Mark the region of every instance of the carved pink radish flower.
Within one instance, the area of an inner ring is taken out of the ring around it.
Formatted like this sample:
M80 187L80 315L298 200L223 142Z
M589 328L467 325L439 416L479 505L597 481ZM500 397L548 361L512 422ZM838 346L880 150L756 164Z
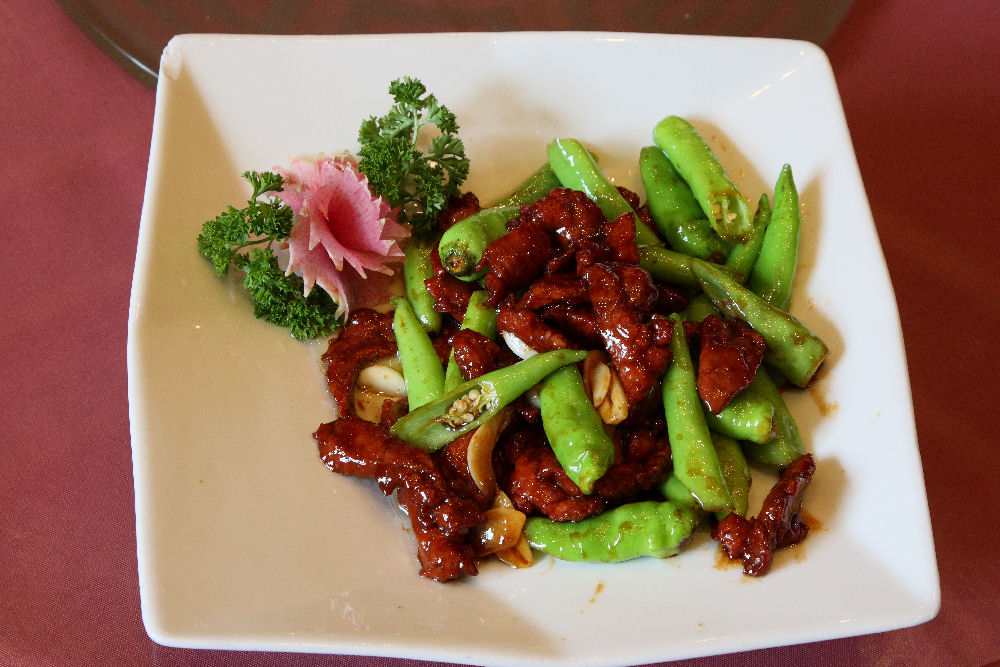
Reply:
M296 213L295 223L288 239L289 261L287 273L297 272L302 276L306 295L316 284L328 292L338 306L338 316L346 317L352 308L383 302L388 295L394 272L390 265L401 261L403 254L399 243L409 235L408 229L397 222L397 211L370 192L367 178L358 170L356 162L350 157L324 157L315 162L293 159L288 169L274 168L284 178L284 190L274 194Z

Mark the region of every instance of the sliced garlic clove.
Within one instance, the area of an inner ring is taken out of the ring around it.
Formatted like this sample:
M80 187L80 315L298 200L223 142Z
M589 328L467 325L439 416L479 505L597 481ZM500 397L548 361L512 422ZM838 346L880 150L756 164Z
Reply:
M530 567L533 563L533 555L528 541L525 535L522 533L516 545L512 547L496 552L496 557L509 566L520 569Z
M384 365L373 364L364 368L358 375L357 386L370 392L380 393L391 396L406 396L406 384L402 374L398 371Z
M513 410L508 406L503 409L480 426L475 432L470 440L467 452L467 463L470 474L479 489L487 496L493 496L497 491L497 483L493 466L492 453L495 445L500 434L508 424Z
M524 514L514 509L498 508L491 508L484 513L484 521L472 529L469 536L469 542L472 546L474 554L478 557L484 556L514 547L523 535L523 529L526 518Z
M610 359L606 353L599 351L592 351L585 360L583 373L586 389L591 397L592 403L605 424L618 424L628 416L628 403L621 380L616 371L610 364Z
M610 391L606 399L606 403L610 403L610 419L604 421L609 424L617 424L623 421L627 418L629 411L628 399L625 394L623 385L617 372L611 371L612 378Z
M500 331L501 334L506 344L511 351L521 359L526 359L538 353L532 348L519 338L513 334L507 331Z
M604 402L611 389L612 383L612 373L608 366L602 363L598 363L593 368L589 377L590 381L592 403L597 406Z

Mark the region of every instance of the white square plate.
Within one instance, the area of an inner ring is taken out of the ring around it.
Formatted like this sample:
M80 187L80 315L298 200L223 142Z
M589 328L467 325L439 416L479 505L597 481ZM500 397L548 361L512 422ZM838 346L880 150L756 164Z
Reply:
M926 621L938 612L940 594L896 307L828 60L818 47L804 42L662 35L512 33L328 37L184 36L173 39L163 54L130 313L128 360L140 586L144 621L151 638L165 645L365 654L496 664L567 662L595 665L650 662L889 630ZM579 138L595 149L607 174L641 193L636 159L657 121L669 114L685 116L701 130L751 201L771 188L783 163L793 164L804 209L801 266L792 311L827 341L832 354L814 387L788 399L819 466L805 504L822 525L799 547L781 552L770 575L755 581L717 562L716 546L704 534L678 558L603 565L556 563L544 557L526 571L487 562L478 577L444 585L421 579L407 522L369 481L333 475L320 463L311 433L332 414L317 360L324 344L299 344L280 329L256 320L237 281L218 280L194 244L201 223L249 194L240 172L287 164L289 157L355 150L359 122L389 108L388 81L403 75L417 76L457 115L473 168L467 186L487 201L508 191L544 161L545 145L556 136Z

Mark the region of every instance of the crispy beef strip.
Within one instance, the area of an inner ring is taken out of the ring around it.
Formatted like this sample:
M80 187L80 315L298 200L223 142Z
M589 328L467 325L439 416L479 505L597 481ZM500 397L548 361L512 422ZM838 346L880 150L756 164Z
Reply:
M448 273L441 262L438 250L435 246L431 253L433 276L425 281L426 289L435 300L434 305L434 311L451 314L457 321L461 322L466 311L469 299L475 288L475 284L463 281Z
M584 305L559 304L551 305L539 311L539 315L544 323L553 327L564 334L574 346L583 349L601 349L604 345L593 309L588 303Z
M576 272L582 278L587 268L596 263L605 263L609 264L617 262L617 258L613 249L602 240L592 240L588 239L574 246L574 253L573 257L576 263Z
M640 220L651 230L658 231L658 228L647 205L644 204L634 209Z
M777 547L797 543L804 539L808 532L808 527L799 514L804 493L815 471L815 463L811 454L803 454L782 471L781 477L765 498L761 511L756 518L746 546L743 571L750 576L762 576L770 570L774 551Z
M508 224L510 231L487 248L479 268L489 265L491 273L486 275L486 286L489 292L489 305L498 305L508 292L528 288L542 273L557 273L571 269L573 259L579 250L592 244L600 245L599 256L603 259L614 258L614 251L603 242L606 224L603 214L597 204L580 191L564 188L556 188L530 206L524 207L519 215Z
M519 224L503 236L491 243L484 252L477 269L489 267L489 271L486 275L484 281L488 294L486 305L496 307L508 293L526 288L545 271L546 263L558 253L548 233L536 223L520 220Z
M604 242L612 251L614 257L617 261L634 265L639 263L638 249L635 242L635 216L631 213L625 213L614 220L606 222L603 228Z
M737 514L730 513L715 525L711 537L717 541L731 560L744 560L747 543L753 527L753 519L748 519Z
M453 338L460 329L458 324L450 319L445 319L439 332L432 335L432 342L436 353L442 365L447 365L450 358Z
M700 328L701 322L693 321L683 321L682 325L687 342L692 349L693 354L698 348Z
M656 286L658 292L655 300L651 308L653 312L668 315L681 312L689 305L689 300L680 289L672 286L662 284Z
M524 209L512 225L533 224L554 235L561 249L566 249L588 239L598 239L602 238L605 218L598 205L581 191L565 188L555 188L548 194Z
M664 476L665 472L669 470L671 458L669 446L664 423L662 433L642 429L633 431L616 443L616 453L615 460L604 475L595 482L594 492L610 501L622 502L634 498L641 492L649 489Z
M607 264L619 277L627 295L629 305L640 313L648 313L657 302L659 295L659 291L648 272L640 267L628 264L613 263Z
M499 345L485 336L470 329L462 329L452 337L451 342L456 362L461 370L463 379L468 380L479 377L498 368L503 365L508 365L510 361L509 356L503 354Z
M589 303L589 296L580 278L574 274L568 273L556 273L558 274L543 275L533 282L517 304L516 309L536 310L555 304L570 304Z
M334 398L341 414L346 415L355 412L351 396L359 373L363 368L379 359L396 354L397 348L392 328L393 313L379 313L370 309L357 309L352 312L348 322L336 338L331 339L327 351L322 355L322 360L327 366L327 378L329 390Z
M530 515L539 512L556 521L576 521L601 512L606 506L605 500L599 495L584 496L578 486L566 475L547 442L540 425L526 426L519 428L509 427L498 444L501 460L498 480L501 487L518 510Z
M477 196L471 192L466 192L456 197L452 197L449 201L447 207L439 214L438 222L441 232L445 231L459 221L481 211L481 206Z
M634 210L638 210L640 207L640 196L635 192L622 186L616 186L616 188L625 200L628 205Z
M382 404L379 421L378 423L389 430L401 417L408 413L408 401L404 398L399 400L389 399L385 399Z
M701 324L699 331L699 348L697 374L697 385L700 396L710 411L715 415L726 406L735 395L747 387L753 380L761 363L766 345L764 340L756 331L741 323L709 314Z
M570 272L573 270L577 248L572 246L561 250L554 255L546 264L544 272L546 275Z
M344 474L375 479L383 493L389 495L396 490L398 501L405 506L418 541L418 555L421 566L420 575L439 581L445 581L477 573L472 551L464 541L468 530L482 520L482 513L475 504L452 491L428 454L392 436L385 428L351 416L345 416L333 422L322 424L314 434L322 461L332 470Z
M471 475L468 464L468 450L470 442L478 428L460 436L433 455L432 459L449 487L454 493L473 502L480 510L485 511L492 505L493 498L481 492Z
M815 463L811 454L803 454L782 471L780 479L772 488L765 499L761 511L756 518L748 519L731 514L717 524L712 533L712 538L718 541L729 557L734 560L743 560L744 574L757 577L765 575L771 568L774 553L777 548L799 543L807 536L809 527L799 514L804 493L815 471Z
M614 362L630 405L634 405L650 391L672 358L668 341L664 344L663 326L644 323L637 309L632 305L627 287L612 266L598 263L588 267L582 277L590 295L602 337L608 352Z
M530 310L517 309L513 302L513 294L499 306L497 318L497 327L499 331L511 333L537 352L545 352L560 349L576 349L576 345L560 331L544 323L538 314Z

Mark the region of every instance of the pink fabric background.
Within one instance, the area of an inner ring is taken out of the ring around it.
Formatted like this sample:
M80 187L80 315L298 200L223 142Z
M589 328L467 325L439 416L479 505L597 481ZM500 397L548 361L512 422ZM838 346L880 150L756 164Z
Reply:
M0 457L0 665L125 664L202 665L405 664L391 659L181 650L158 647L144 633L139 612L125 360L127 310L155 95L96 48L52 0L9 0L0 5L0 176L5 196L0 231L6 252L0 273L1 388ZM898 299L907 350L917 426L935 535L943 598L940 616L921 626L882 634L689 661L693 665L981 665L1000 659L1000 568L997 557L1000 493L997 342L1000 331L1000 271L997 260L1000 151L1000 4L992 0L858 0L824 46L833 64L864 179ZM892 521L872 507L872 521Z

